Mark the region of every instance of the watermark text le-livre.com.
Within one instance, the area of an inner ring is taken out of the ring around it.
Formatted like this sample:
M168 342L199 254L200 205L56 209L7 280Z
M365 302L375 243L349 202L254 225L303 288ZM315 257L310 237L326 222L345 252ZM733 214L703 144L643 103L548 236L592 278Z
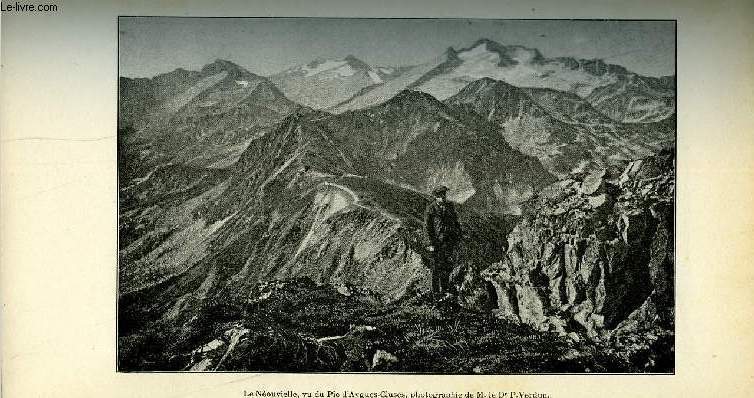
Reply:
M0 12L39 12L43 13L50 12L56 12L60 10L56 4L44 3L36 3L4 2L0 2Z

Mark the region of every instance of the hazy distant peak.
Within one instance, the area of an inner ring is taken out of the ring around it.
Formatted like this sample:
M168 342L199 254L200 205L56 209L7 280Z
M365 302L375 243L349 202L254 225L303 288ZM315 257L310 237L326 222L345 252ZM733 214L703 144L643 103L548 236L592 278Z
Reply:
M371 70L372 68L370 65L358 58L354 56L349 54L344 59L344 61L348 63L351 66L357 69L366 70Z
M202 68L201 73L206 76L210 75L214 75L223 72L227 72L229 76L235 77L244 76L244 75L249 76L254 75L242 67L236 64L231 61L221 59L217 59L211 63L206 65Z

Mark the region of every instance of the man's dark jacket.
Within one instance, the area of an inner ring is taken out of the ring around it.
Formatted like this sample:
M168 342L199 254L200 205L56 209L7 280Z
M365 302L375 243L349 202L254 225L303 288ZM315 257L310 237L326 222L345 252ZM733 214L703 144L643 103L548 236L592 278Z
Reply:
M432 246L447 245L453 246L460 240L462 233L461 227L453 204L449 201L439 202L435 201L426 208L425 215L425 228L429 239Z

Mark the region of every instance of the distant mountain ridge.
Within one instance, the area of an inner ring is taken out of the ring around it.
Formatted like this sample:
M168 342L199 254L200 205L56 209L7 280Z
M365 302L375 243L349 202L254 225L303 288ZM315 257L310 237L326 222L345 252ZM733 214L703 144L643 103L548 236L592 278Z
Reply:
M550 173L562 177L577 169L596 167L602 168L611 166L622 167L625 161L650 156L675 141L675 126L666 119L656 123L636 124L618 123L606 117L596 110L587 102L575 96L549 89L518 88L507 83L489 78L484 78L468 84L459 93L443 101L449 105L467 113L474 113L499 127L505 140L522 153L538 158Z
M373 66L351 55L338 59L317 59L272 75L268 78L286 97L302 105L336 113L369 107L386 101L405 89L427 92L440 100L453 96L469 83L482 78L500 80L521 88L554 90L576 96L591 104L593 108L614 121L633 123L648 123L660 121L675 112L675 76L666 76L658 78L638 75L619 65L611 64L599 59L579 59L571 57L546 58L537 49L518 45L506 45L484 38L460 50L450 47L442 54L420 65L408 66ZM243 68L226 64L221 61L199 72L180 69L148 79L121 79L121 90L133 95L122 95L121 124L142 125L143 116L166 99L187 89L209 74L228 68L236 75L243 75Z
M664 99L674 96L674 88L667 85L674 77L653 78L638 75L619 65L610 64L598 59L579 59L568 57L546 58L536 49L518 45L504 45L488 39L481 39L468 47L457 50L451 47L438 57L423 64L412 67L392 82L379 85L367 86L351 98L329 109L336 113L363 108L383 102L404 89L409 89L426 92L441 100L453 96L469 83L482 78L490 78L503 81L518 87L534 89L550 89L576 95L586 100L602 113L616 121L625 122L654 122L665 118L674 111L674 101ZM657 86L660 81L662 99L657 99L658 93L649 86ZM653 82L649 85L638 85L630 82ZM632 86L630 90L626 89L625 84ZM645 98L637 101L634 97Z
M341 60L325 59L317 59L307 64L297 66L270 76L270 80L278 86L287 97L301 104L317 109L328 109L350 98L363 89L370 86L379 85L400 75L406 68L383 66L372 66L352 55L348 55Z
M600 60L578 60L571 58L547 59L536 49L518 45L504 45L488 39L480 39L469 47L458 50L450 48L445 52L448 59L411 86L429 93L442 100L452 95L465 85L480 78L489 77L522 87L536 87L551 88L584 96L596 87L611 83L620 75L628 73L624 68L616 65L606 64Z

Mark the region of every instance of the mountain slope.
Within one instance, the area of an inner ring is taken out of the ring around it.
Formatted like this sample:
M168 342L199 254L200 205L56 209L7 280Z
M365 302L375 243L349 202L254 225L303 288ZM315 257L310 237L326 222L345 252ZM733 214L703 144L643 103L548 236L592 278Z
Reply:
M427 193L438 184L448 185L452 199L461 202L470 200L469 205L493 211L515 211L515 203L525 197L553 178L537 161L514 150L500 137L500 132L494 125L475 115L456 111L427 94L405 90L384 104L361 110L348 112L316 120L303 127L323 130L338 140L346 152L351 153L359 173L383 179Z
M185 164L199 166L224 167L234 162L252 139L269 131L286 116L297 109L297 105L288 99L267 79L249 72L229 61L218 60L207 65L199 72L188 72L181 70L158 76L148 82L141 79L137 81L121 80L121 104L129 110L121 114L121 125L137 121L131 127L133 132L121 135L124 162L137 164L132 168L139 178L157 166L166 163ZM130 104L144 104L142 109Z
M196 267L206 267L199 275L210 274L217 255L233 253L228 260L238 265L239 278L250 283L272 278L305 274L315 279L329 278L331 264L343 264L343 259L335 260L349 251L331 243L347 244L350 239L362 239L365 245L377 236L394 236L395 241L384 241L385 247L422 247L416 240L422 211L427 202L427 192L440 183L450 186L452 196L470 208L495 212L516 212L517 203L530 197L538 188L554 180L535 159L518 153L505 143L496 127L477 117L457 112L427 94L405 91L385 104L361 111L335 115L319 112L301 112L288 117L272 131L252 139L237 162L219 174L210 171L184 176L189 170L184 167L160 168L125 188L123 194L129 209L120 223L125 228L121 241L128 245L120 251L128 262L121 267L123 292L134 292L178 278L188 278ZM365 284L393 297L399 297L406 288L403 279L387 282L354 276L348 282ZM203 186L173 195L170 181L198 181L185 186ZM164 225L163 232L149 235L147 225ZM168 214L153 213L155 203L170 210ZM417 271L418 256L410 260L407 268ZM329 261L322 250L337 250ZM177 195L183 199L180 203L164 202ZM143 194L144 189L158 190L161 194ZM395 270L400 264L378 266ZM406 224L413 233L406 234Z
M164 102L190 88L204 77L201 72L189 71L179 68L174 71L158 75L151 79L145 78L130 78L120 77L119 82L119 128L123 129L129 127L136 130L144 128L151 116Z
M449 105L462 111L474 113L500 127L505 140L522 153L537 157L552 174L562 177L574 170L594 167L623 166L628 160L650 156L674 141L674 124L668 121L643 125L623 124L610 121L582 101L571 100L567 102L569 95L551 90L519 88L501 81L485 78L469 84L457 94L445 101ZM584 123L575 120L589 121Z
M262 281L306 277L320 283L354 286L373 293L374 297L388 301L398 299L428 276L422 258L423 244L420 240L421 213L429 201L428 196L376 180L353 176L355 170L334 139L314 129L302 128L302 118L318 118L322 113L288 117L274 132L255 139L237 163L200 189L183 193L180 202L167 190L164 195L152 194L153 202L142 201L121 215L120 317L119 332L124 339L139 335L154 322L183 323L186 333L194 332L206 312L206 305L221 295L228 296L237 304L249 300L250 287ZM153 187L171 187L163 180L170 175L156 174L150 178ZM159 231L153 225L164 225L161 233L143 231L145 226L147 231ZM203 177L193 174L190 181ZM169 210L155 212L155 207Z
M338 104L352 97L361 90L367 87L378 86L397 77L403 72L404 68L384 67L372 67L354 56L350 55L341 60L332 60L318 59L308 64L294 67L269 77L272 82L289 98L301 104L317 109L326 109Z
M224 286L230 283L244 285L266 280L307 275L317 281L330 282L331 277L346 277L330 267L342 256L357 256L363 268L379 254L380 246L373 246L374 236L395 237L384 241L383 245L394 246L402 237L401 220L412 206L422 210L427 199L420 194L394 187L377 181L369 182L357 177L340 177L354 171L351 164L331 138L299 128L299 116L291 116L272 133L253 140L238 162L226 170L203 189L186 192L178 207L168 201L173 195L163 188L163 195L153 194L154 201L138 201L135 207L122 215L121 226L145 224L151 218L157 215L157 223L173 221L164 235L150 237L133 229L124 229L121 241L127 245L121 250L121 295L141 298L142 292L157 288L160 292L154 300L165 305L176 302L184 294L194 294L203 281L212 286ZM385 275L368 278L359 273L350 275L343 282L369 286L387 295L399 296L409 278L398 279L386 271ZM391 198L405 197L404 201L393 204L394 210L369 202L367 198L380 196L364 194L374 189L390 193ZM150 186L169 187L162 179L177 180L173 174L151 175ZM408 265L407 271L422 269L417 257L398 257ZM166 214L154 213L154 205L172 209ZM395 272L401 264L379 265ZM176 286L177 291L162 292L161 286ZM353 249L352 245L370 249L366 252ZM178 225L174 223L180 213L184 220ZM411 218L412 229L420 222ZM184 283L194 287L180 288Z
M241 344L229 363L198 348L226 334L226 345L246 341L243 332L267 341L263 331L242 332L238 322L252 326L247 316L266 318L267 299L288 300L280 295L297 286L310 286L294 295L316 294L317 289L336 290L340 296L325 298L325 303L299 301L304 314L343 296L398 314L421 309L420 299L430 284L420 216L430 197L380 180L351 175L359 169L358 159L349 159L338 138L306 125L334 117L322 112L290 116L272 133L255 139L238 162L226 170L188 169L184 166L161 169L139 184L139 194L127 196L128 210L121 214L122 241L119 295L119 364L128 369L180 369L197 366L206 355L212 364L230 370L246 369L237 355L246 355L256 364L250 343ZM625 188L617 194L601 179L566 180L528 202L545 210L533 218L539 223L557 223L547 231L532 224L531 211L509 236L512 223L473 212L466 206L460 206L461 221L466 234L457 260L461 266L459 282L463 304L474 310L493 309L495 316L532 325L537 330L553 330L546 336L564 343L589 339L606 343L611 339L631 337L634 329L667 339L667 332L652 326L651 311L667 309L669 264L661 251L648 256L642 243L651 238L667 246L667 231L647 213L636 213L650 200L661 222L668 222L666 206L673 179L667 176L668 161L633 163L620 178L609 180ZM620 255L607 258L612 267L606 276L596 260L599 250L580 251L579 245L559 244L571 232L558 229L561 224L573 228L588 245L604 245ZM548 276L561 255L570 260L573 252L584 257L583 271L567 261L561 277L553 273L547 285L526 267L541 267ZM616 209L627 221L618 221L604 214L612 203L609 195L618 195ZM569 306L555 308L537 294L544 290ZM631 279L654 271L651 286L641 287ZM421 95L431 106L439 106L430 96L405 92L415 105ZM629 243L609 245L614 228ZM557 260L536 262L522 260L549 253ZM317 329L317 336L348 333L344 330ZM608 226L594 238L588 238L592 221L596 227ZM170 331L168 340L158 344L159 331ZM537 246L552 240L556 248L542 250ZM635 354L666 353L643 347ZM399 344L390 346L402 354L406 348ZM159 228L145 224L154 218ZM300 369L320 369L309 363ZM629 299L626 292L637 293Z
M405 67L400 75L379 85L366 87L356 93L351 97L332 107L328 110L334 113L341 113L350 110L355 110L362 109L382 103L388 100L409 87L417 80L437 67L444 62L446 58L442 55L419 65Z
M547 88L521 88L534 102L555 118L565 123L600 124L612 124L614 121L596 109L586 100L574 94Z
M675 76L667 76L660 78L647 77L636 75L630 75L611 84L595 89L586 99L604 114L615 120L628 123L640 123L655 122L665 119L675 112Z
M354 238L353 246L374 247L375 236L394 236L394 240L383 241L384 247L422 247L418 240L421 214L428 198L425 193L441 182L451 187L453 196L471 208L496 212L516 212L517 203L530 197L535 190L554 180L535 159L516 152L502 140L496 127L475 116L459 113L426 94L406 91L382 106L340 115L306 111L289 116L271 132L252 138L238 161L221 172L181 164L158 168L122 187L123 203L129 211L122 213L121 290L124 295L183 279L211 275L218 255L237 265L240 279L252 283L272 278L302 275L329 280L331 264L343 264L349 257L335 261L352 250L331 243L346 244ZM410 262L405 256L396 264L383 263L385 275L374 280L353 274L348 283L362 283L392 297L399 297L407 287L405 278L392 280L390 276L401 264L418 273L419 257L412 256ZM185 189L175 192L177 181L184 181ZM321 250L335 250L330 261ZM234 99L224 99L213 104L220 107ZM369 248L367 258L380 255ZM208 97L223 87L208 90ZM407 235L405 225L413 232ZM197 106L194 100L187 107Z

